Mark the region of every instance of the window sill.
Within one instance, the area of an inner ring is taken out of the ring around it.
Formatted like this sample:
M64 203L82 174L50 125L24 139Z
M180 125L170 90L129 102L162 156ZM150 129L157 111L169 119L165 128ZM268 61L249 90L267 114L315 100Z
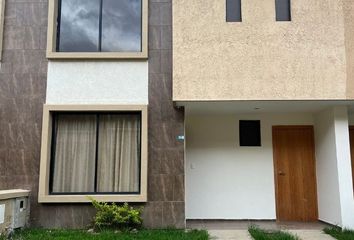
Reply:
M141 194L137 195L49 195L39 196L38 198L38 202L41 203L91 203L90 197L100 202L147 202L147 197L144 195Z
M96 59L139 59L141 60L148 59L148 55L146 51L140 52L53 52L47 51L46 55L47 59Z

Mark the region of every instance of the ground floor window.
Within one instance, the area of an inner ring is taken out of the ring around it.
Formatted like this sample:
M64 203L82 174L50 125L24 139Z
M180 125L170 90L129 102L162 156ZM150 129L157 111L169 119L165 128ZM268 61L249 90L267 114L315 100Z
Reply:
M117 202L146 202L147 182L147 106L50 106L46 105L44 109L42 142L39 198L39 202L89 202L88 196L94 196L98 201Z
M139 184L141 120L141 113L134 113L122 112L118 113L55 113L53 117L53 130L51 164L51 194L70 193L140 193Z

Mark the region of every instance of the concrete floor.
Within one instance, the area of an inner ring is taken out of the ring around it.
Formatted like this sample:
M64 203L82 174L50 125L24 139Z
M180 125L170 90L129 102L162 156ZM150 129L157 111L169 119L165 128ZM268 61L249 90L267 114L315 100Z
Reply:
M208 231L212 239L219 240L252 240L252 239L247 230L210 230Z
M247 230L209 230L208 232L213 240L252 240L252 238L249 234ZM287 231L296 236L301 240L336 240L330 236L325 234L320 230L288 230L290 231Z
M187 220L187 228L196 229L203 229L207 230L213 239L222 240L252 240L248 232L248 227L251 225L256 225L263 229L270 230L280 230L287 231L297 236L302 240L333 240L335 239L327 235L322 232L323 228L330 226L328 224L320 222L309 223L291 222L262 221L236 221L214 220Z
M216 230L247 230L249 226L253 225L257 225L261 228L269 230L300 230L304 229L311 230L322 230L326 227L331 226L331 225L321 222L308 222L310 223L304 222L279 222L268 220L262 221L258 221L248 220L250 221L242 220L187 220L187 228L197 229Z
M319 230L290 230L287 232L289 232L297 236L302 240L335 240L335 239ZM241 237L240 239L242 239Z

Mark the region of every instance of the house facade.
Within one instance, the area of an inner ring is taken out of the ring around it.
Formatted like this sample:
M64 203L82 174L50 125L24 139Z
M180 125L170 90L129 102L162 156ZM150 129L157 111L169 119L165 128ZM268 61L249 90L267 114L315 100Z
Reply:
M353 123L352 107L353 101L352 88L353 82L352 69L353 1L289 1L285 0L245 1L207 1L190 0L173 2L173 98L177 106L185 107L185 121L186 143L185 151L186 187L186 219L275 219L279 221L321 221L349 228L354 227L352 174L351 167L350 137L354 133L348 129Z
M0 74L0 189L22 188L31 190L31 226L81 228L91 223L94 210L88 197L107 202L125 202L144 207L143 219L146 227L157 228L172 226L183 228L188 220L243 220L247 219L309 222L318 220L348 228L354 228L354 209L351 141L354 145L354 82L354 2L347 0L322 1L318 0L267 0L254 2L249 0L89 0L28 0L18 1L0 0L2 52Z

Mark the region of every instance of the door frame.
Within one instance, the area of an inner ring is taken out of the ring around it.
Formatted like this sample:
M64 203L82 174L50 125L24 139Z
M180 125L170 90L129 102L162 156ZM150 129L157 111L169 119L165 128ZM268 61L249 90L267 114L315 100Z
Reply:
M315 171L314 172L315 182L314 180L314 185L316 192L315 196L316 196L315 202L316 204L316 214L317 218L319 217L318 208L318 202L317 181L317 174L316 161L315 148L314 127L313 125L273 125L272 128L272 143L273 159L274 175L275 193L276 213L276 221L278 222L282 221L279 218L279 209L278 188L278 172L277 165L275 157L275 150L276 146L274 141L275 135L274 133L276 129L310 129L312 132L312 143L313 155Z

